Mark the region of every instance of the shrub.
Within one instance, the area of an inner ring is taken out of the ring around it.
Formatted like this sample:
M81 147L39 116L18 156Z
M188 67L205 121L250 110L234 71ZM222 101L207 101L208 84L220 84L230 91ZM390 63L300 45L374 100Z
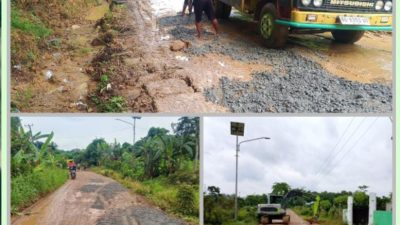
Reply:
M68 178L68 171L57 168L46 168L45 171L34 171L31 173L14 177L11 182L11 204L12 212L16 212L38 200L42 196L56 189L66 182Z
M176 197L176 211L184 215L193 215L195 212L195 196L193 192L193 189L188 185L183 185L178 188L178 191Z

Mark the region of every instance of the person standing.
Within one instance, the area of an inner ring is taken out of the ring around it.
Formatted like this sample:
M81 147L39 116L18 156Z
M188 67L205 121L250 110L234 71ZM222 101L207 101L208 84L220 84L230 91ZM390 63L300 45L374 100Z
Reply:
M209 20L210 20L215 31L215 34L218 35L218 22L216 18L212 0L193 0L193 3L195 15L195 22L197 33L198 38L201 38L201 23L203 11L207 16Z
M190 9L189 10L189 15L193 14L192 13L193 4L193 0L184 0L184 3L182 12L182 16L184 16L186 11L186 8Z

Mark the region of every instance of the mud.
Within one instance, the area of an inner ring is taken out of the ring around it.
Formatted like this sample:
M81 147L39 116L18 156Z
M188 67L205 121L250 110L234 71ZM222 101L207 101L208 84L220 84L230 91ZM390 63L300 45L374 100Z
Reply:
M257 30L257 24L234 11L230 19L220 21L221 34L216 37L208 22L204 20L204 37L200 39L195 38L194 16L179 16L180 4L166 0L137 1L128 1L123 7L114 7L111 20L108 15L96 21L105 11L104 5L96 6L85 15L87 22L75 28L73 32L79 34L68 39L79 46L91 49L86 55L72 54L67 57L49 56L48 66L41 69L41 77L30 82L18 84L13 83L12 94L13 102L18 102L18 110L25 112L76 112L106 112L110 111L195 113L204 112L384 112L392 112L392 50L390 33L367 33L363 39L354 45L344 45L334 43L329 33L318 35L291 35L286 48L277 50L265 48ZM178 40L188 43L188 48L177 51L170 51L171 44ZM44 81L43 76L49 70L54 71L55 81ZM106 81L101 81L102 75L108 75ZM115 97L122 101L113 105ZM67 71L71 71L69 76L65 75Z
M315 35L296 35L290 39L287 48L278 50L262 48L262 40L258 39L255 30L254 24L234 18L229 21L221 21L224 32L218 37L206 31L205 40L192 42L192 46L184 52L190 57L209 57L210 61L218 60L219 56L229 56L234 60L249 64L267 65L273 71L248 71L251 81L235 78L234 74L220 78L218 84L204 88L204 94L209 101L227 107L233 112L364 112L392 112L391 67L386 65L391 63L391 53L386 46L377 46L373 49L373 41L381 43L380 39L390 39L391 37L384 33L377 37L367 33L361 44L351 45L345 45L333 44L329 38ZM169 30L169 34L176 39L189 40L195 35L194 30L187 25L192 23L193 18L183 19L179 16L170 16L161 18L159 23L162 28ZM233 22L240 27L247 23L247 36L231 27ZM375 62L374 57L378 58L385 63L363 65L367 61ZM315 45L306 45L312 41ZM322 43L315 39L323 39Z
M162 211L148 203L146 199L140 196L130 192L112 179L90 172L78 172L76 180L71 180L53 193L37 202L36 204L22 212L22 216L12 217L12 225L74 225L78 224L93 225L122 225L183 224L188 224L166 214Z
M253 80L249 82L232 81L226 78L221 79L220 86L208 89L206 89L205 94L210 101L229 107L234 112L294 112L298 113L305 112L333 113L346 112L391 112L392 95L390 87L380 84L364 84L343 79L333 76L319 67L313 62L299 56L297 60L303 66L299 67L287 67L285 72L288 74L282 74L282 71L274 69L272 72L263 72L254 74Z

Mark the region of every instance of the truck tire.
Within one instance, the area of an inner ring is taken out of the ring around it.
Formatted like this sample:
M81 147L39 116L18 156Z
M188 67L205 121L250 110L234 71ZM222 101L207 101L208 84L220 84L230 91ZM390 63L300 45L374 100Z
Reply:
M216 18L221 19L228 19L231 13L232 7L231 5L226 4L219 0L213 0L215 13Z
M274 23L277 17L277 15L274 3L267 3L262 9L260 14L259 27L259 31L264 40L264 44L269 48L280 48L284 47L288 38L288 34L289 32L288 27Z
M260 224L265 225L270 223L270 220L268 216L261 216L260 219Z
M352 44L360 40L364 34L365 32L366 31L348 30L335 30L331 32L334 39L337 42L343 43Z
M290 216L288 215L284 215L282 219L283 223L285 224L289 224L290 220Z

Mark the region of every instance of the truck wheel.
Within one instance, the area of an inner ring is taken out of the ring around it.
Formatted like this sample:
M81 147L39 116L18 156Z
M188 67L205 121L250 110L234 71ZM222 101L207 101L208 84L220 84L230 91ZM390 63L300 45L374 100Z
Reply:
M265 224L269 224L270 222L270 220L268 216L261 216L260 219L260 223L264 225Z
M216 18L224 19L228 19L231 13L232 7L233 6L224 3L219 0L213 0L214 5L215 13Z
M288 215L284 215L286 216L283 216L282 220L284 224L289 224L290 220L290 216Z
M352 44L360 40L364 34L365 31L349 30L335 30L331 32L333 37L336 42Z
M264 42L267 47L272 48L281 48L285 46L288 36L288 31L289 33L288 27L280 25L275 23L277 16L276 10L274 4L270 3L267 3L262 9L261 11L259 23L259 29L260 33L264 39Z

